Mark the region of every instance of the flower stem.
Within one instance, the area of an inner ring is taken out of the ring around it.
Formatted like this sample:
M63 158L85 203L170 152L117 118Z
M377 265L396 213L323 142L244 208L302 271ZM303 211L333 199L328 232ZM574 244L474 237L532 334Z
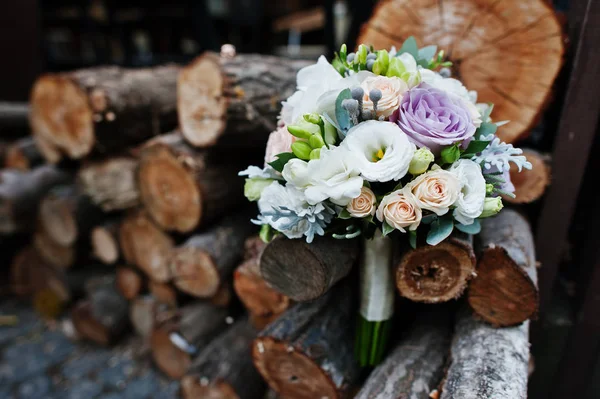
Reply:
M366 320L362 315L359 315L357 333L355 344L355 355L361 367L373 367L380 363L383 358L388 341L391 324L391 320L380 321L374 322Z

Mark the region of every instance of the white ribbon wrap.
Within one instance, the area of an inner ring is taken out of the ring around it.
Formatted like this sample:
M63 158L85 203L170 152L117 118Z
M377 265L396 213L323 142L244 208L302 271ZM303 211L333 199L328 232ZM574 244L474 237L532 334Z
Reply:
M368 321L384 321L390 319L393 313L394 301L394 288L393 279L391 271L392 253L392 242L390 238L382 236L380 230L377 230L372 240L364 240L364 246L363 255L361 261L361 293L360 314Z

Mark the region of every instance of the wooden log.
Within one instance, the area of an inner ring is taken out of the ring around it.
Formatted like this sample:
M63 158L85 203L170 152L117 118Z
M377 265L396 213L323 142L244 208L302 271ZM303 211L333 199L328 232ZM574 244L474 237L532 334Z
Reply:
M535 315L538 305L537 275L533 235L528 221L516 211L509 209L505 209L495 217L483 220L480 238L482 249L477 269L477 277L471 282L468 292L468 302L475 312L486 321L496 326L511 326L519 324Z
M318 237L311 244L307 244L304 239L289 240L283 237L279 237L270 242L264 250L260 260L260 272L265 281L277 291L296 301L307 301L317 298L325 293L335 284L349 273L359 254L359 246L356 240L338 240L326 237Z
M30 111L29 104L17 102L0 102L0 128L26 129L28 126L28 119Z
M398 247L395 256L396 273L395 271L396 286L401 296L417 302L434 303L444 302L460 297L467 286L468 281L474 276L476 263L473 247L473 237L456 231L450 238L435 246L424 245L407 251L405 247Z
M0 171L0 234L11 234L19 231L32 230L35 225L34 221L36 220L38 205L44 195L54 186L65 183L69 181L69 174L52 166L42 166L27 172L15 170L4 170Z
M115 278L116 287L119 292L125 299L130 300L135 298L143 291L145 283L145 279L140 272L132 267L124 266L117 267Z
M179 68L173 64L151 68L129 70L117 67L99 67L58 74L45 74L36 81L32 90L30 123L35 136L39 135L54 152L75 159L83 158L94 150L104 153L122 149L142 142L150 137L176 127L176 81Z
M524 5L521 1L515 0L498 3L494 0L468 0L449 5L434 1L414 3L410 0L386 0L378 3L369 21L363 27L356 43L371 45L378 49L400 48L404 40L413 35L419 46L435 45L444 50L453 63L452 70L453 77L460 79L468 89L477 91L479 102L494 103L493 120L510 120L510 124L499 128L498 135L504 142L512 143L528 135L551 96L553 84L561 68L563 60L564 44L561 26L551 5L546 0L531 0ZM508 63L516 66L507 71L501 66Z
M242 179L237 176L239 167L235 166L231 157L219 159L217 156L209 157L207 153L198 151L187 144L177 131L151 141L141 152L138 177L141 200L151 216L163 229L186 233L227 213L235 205L243 201Z
M184 399L203 398L227 398L250 399L260 398L265 390L264 382L259 374L253 366L250 348L253 340L256 336L256 331L248 320L240 320L230 327L226 332L209 343L193 361L188 372L181 380L181 391Z
M34 268L39 265L45 265L46 263L40 256L33 246L26 246L17 252L11 262L10 267L10 287L13 293L21 298L30 297L39 287L34 279L39 275L34 272Z
M38 227L33 236L33 245L42 259L54 267L63 270L67 269L74 265L76 258L76 248L72 245L64 246L58 243L52 238L49 235L44 229Z
M157 227L143 211L136 211L124 219L121 225L119 233L119 240L123 255L127 263L138 267L151 279L160 282L165 282L170 279L170 275L168 265L168 259L174 244L174 240Z
M104 264L109 265L115 264L121 256L121 252L119 242L119 237L120 219L112 219L104 222L100 225L96 226L92 229L90 234L91 246L94 257Z
M272 389L276 391L283 397L307 399L327 397L331 399L347 397L358 376L359 367L353 356L353 322L352 318L355 309L352 305L352 296L349 284L343 283L315 301L296 304L263 330L252 346L252 352L255 365Z
M124 156L117 156L99 161L91 162L84 164L78 173L78 181L84 193L90 197L93 203L100 207L103 211L107 212L130 209L139 205L139 191L137 185L136 174L138 163L136 157Z
M204 302L197 302L180 308L179 315L175 320L170 320L153 330L150 340L153 358L158 368L171 378L181 379L189 369L194 355L203 349L209 342L226 328L228 314L227 310Z
M212 53L204 53L182 69L178 79L177 90L177 103L180 127L187 141L196 147L208 147L218 144L231 145L241 147L248 146L261 147L265 145L269 133L276 129L277 118L281 109L281 103L293 93L296 87L296 73L309 62L262 55L238 55L233 58L220 57Z
M30 170L43 164L45 160L33 138L31 137L27 137L20 139L13 143L8 147L4 161L4 164L6 168L23 170L24 171Z
M255 236L246 240L245 247L245 256L246 260L239 266L235 269L233 283L235 291L247 310L251 313L253 321L260 326L273 320L286 310L290 305L290 299L286 296L278 292L269 286L260 274L259 261L260 256L266 245L259 237Z
M150 280L148 283L149 291L158 302L174 307L177 307L180 303L181 296L180 295L172 284L167 282L161 282Z
M420 314L408 333L389 354L381 364L371 373L360 391L354 398L359 399L417 398L428 399L443 377L451 336L451 311L446 307L442 307L443 311L429 309Z
M223 219L220 223L201 233L190 237L184 244L172 251L169 265L174 284L180 291L193 296L205 298L214 296L222 284L230 279L237 264L242 257L245 239L257 229L250 221L250 212L241 212Z
M457 316L456 325L450 353L451 362L441 387L441 399L476 399L483 398L506 399L527 399L527 389L529 358L529 321L519 326L508 328L494 328L477 319L470 310L464 308Z
M126 299L117 291L114 282L113 278L109 283L101 284L93 289L85 300L78 302L72 311L71 316L74 327L81 337L101 345L111 345L126 331L128 324L128 305Z
M174 317L176 310L165 304L158 301L151 295L137 297L130 301L129 308L129 317L132 325L136 333L140 336L147 338L151 336L153 330L159 325Z
M515 188L515 199L508 196L503 196L504 201L515 204L526 204L531 203L541 198L551 181L551 176L550 159L549 155L542 154L534 150L528 149L524 149L523 154L533 166L531 170L524 169L519 172L517 167L511 163L510 175L511 181Z

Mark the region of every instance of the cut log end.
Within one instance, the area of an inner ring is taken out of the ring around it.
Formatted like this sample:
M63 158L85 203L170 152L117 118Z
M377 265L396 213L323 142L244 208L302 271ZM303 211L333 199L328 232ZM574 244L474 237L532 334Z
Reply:
M154 296L159 303L165 304L174 307L178 307L178 294L176 290L172 285L168 283L164 283L153 281L149 281L148 285L150 293Z
M119 248L118 243L113 235L102 226L98 226L93 229L91 233L91 237L92 249L95 257L105 264L113 264L119 259Z
M92 313L92 304L88 301L81 301L76 305L72 311L71 316L74 327L80 335L98 344L108 346L112 340L111 332L103 324L96 320Z
M191 355L174 344L170 335L176 331L168 325L163 325L152 332L150 340L152 349L152 355L155 362L159 368L161 370L170 377L176 379L181 379L189 369L192 359Z
M170 270L175 286L183 292L197 297L206 298L214 296L218 291L221 281L217 266L211 256L204 251L191 247L182 247L174 250L173 255L170 261Z
M298 399L328 398L332 399L340 397L335 385L319 366L307 356L284 343L269 337L256 338L252 349L254 364L270 386L283 397L292 397Z
M233 388L227 383L220 381L213 383L206 383L201 377L193 376L186 376L181 379L181 394L184 399L194 399L198 398L209 399L239 399L239 397Z
M67 246L71 245L76 241L78 233L77 224L75 216L70 208L61 198L51 193L42 200L40 207L40 222L49 236L59 244L63 246Z
M396 285L399 291L400 295L414 301L430 303L443 302L459 297L466 287L468 281L474 273L474 257L461 247L448 242L444 242L435 246L423 246L409 252L403 256L396 270Z
M34 233L33 240L33 244L41 258L42 258L54 267L60 269L66 269L70 267L75 263L76 253L75 249L72 245L64 246L57 243L44 231L39 229Z
M517 325L530 318L537 312L538 300L538 289L527 273L512 260L504 249L500 247L493 247L485 250L479 262L477 277L471 282L468 295L468 301L471 307L475 310L476 314L492 325L501 326L512 326Z
M177 88L178 92L178 110L179 120L183 135L190 144L199 147L207 147L215 144L225 127L226 103L223 95L224 78L219 63L219 57L213 54L208 53L198 58L182 70L179 76Z
M125 299L130 300L134 299L141 292L142 288L144 282L142 276L136 271L131 268L126 267L122 267L117 269L116 276L116 287L118 291L122 294Z
M504 195L502 200L516 204L526 204L534 202L542 197L551 180L551 170L543 155L535 151L529 150L524 150L523 154L532 165L532 170L523 169L520 173L516 165L511 164L510 175L511 180L515 188L515 199Z
M256 261L252 259L239 266L234 275L234 287L238 296L248 310L255 316L259 316L262 318L267 318L278 315L287 309L290 304L290 299L286 296L269 287L259 274L258 270L250 270L250 263L254 266Z

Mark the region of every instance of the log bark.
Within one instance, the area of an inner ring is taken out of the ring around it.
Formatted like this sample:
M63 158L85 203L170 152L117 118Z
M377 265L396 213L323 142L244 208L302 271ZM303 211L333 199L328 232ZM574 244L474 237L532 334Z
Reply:
M78 173L78 182L82 188L83 192L90 197L93 203L100 207L103 211L107 212L130 209L140 204L139 191L137 185L136 174L138 163L137 158L126 156L117 156L99 161L84 164Z
M150 337L155 327L169 319L171 319L176 310L165 304L158 301L151 295L140 296L130 301L129 308L129 317L132 325L136 333L140 336L146 338Z
M315 299L324 294L335 284L349 273L359 254L359 246L357 240L338 240L326 237L317 237L313 243L309 244L302 239L290 240L280 236L268 244L263 253L260 260L260 272L265 281L276 290L295 301L306 301Z
M114 279L110 279L107 283L99 284L99 287L94 287L86 299L78 302L72 311L71 316L74 327L80 336L101 345L111 345L126 331L128 324L128 305L126 299L117 291L114 283Z
M496 329L477 319L468 308L464 308L457 316L455 331L451 347L451 362L441 387L442 392L441 399L476 399L483 398L506 399L525 399L527 395L528 367L529 363L529 321L517 327Z
M269 286L260 274L259 259L266 245L260 238L255 236L246 240L245 247L245 261L235 269L233 283L235 291L247 310L251 313L253 321L258 323L258 326L262 326L278 317L282 313L290 306L290 299L286 296L278 292Z
M422 313L410 328L409 332L389 354L382 363L374 369L355 398L358 399L377 399L400 398L429 399L432 392L436 389L444 374L444 368L451 340L451 314L445 306L442 311L429 309Z
M145 285L145 279L138 270L131 267L121 266L116 270L115 280L116 288L123 297L128 300L132 300L142 293Z
M331 399L347 397L358 376L359 368L353 354L353 317L354 310L350 285L345 283L340 285L315 301L296 304L261 332L251 348L255 366L273 390L277 391L282 397L309 399L327 397Z
M182 395L184 399L202 398L226 398L253 399L261 397L265 390L264 382L259 374L253 366L250 348L253 340L256 336L256 331L247 320L240 320L230 327L226 332L209 343L194 360L188 372L181 380Z
M396 286L401 296L417 302L435 303L444 302L460 297L467 286L468 281L474 276L476 263L473 247L473 238L463 233L455 232L445 241L435 246L424 245L407 251L404 247L399 247L395 254L396 273L395 271Z
M511 181L515 188L515 199L508 196L503 196L504 201L515 204L526 204L534 202L542 197L551 180L550 156L538 152L530 149L524 149L523 154L533 166L531 170L524 169L519 172L517 167L511 163L510 175Z
M103 153L119 150L142 142L150 137L172 129L176 126L176 83L179 67L172 65L165 65L152 68L129 70L117 67L99 67L58 74L48 74L39 78L34 85L31 96L31 110L30 121L34 135L40 135L53 152L75 159L83 158L94 150Z
M49 235L44 229L38 227L33 236L33 245L36 249L40 257L54 267L63 270L67 269L74 265L76 258L76 248L72 245L64 246L58 243L52 238Z
M20 139L10 145L7 150L4 162L6 168L22 170L25 171L30 170L41 165L45 162L44 158L37 145L32 137L27 137Z
M238 55L233 58L224 58L212 53L205 53L183 68L178 78L177 101L179 124L187 141L196 147L209 147L218 144L241 147L247 146L264 147L269 133L277 128L277 118L281 109L281 103L294 93L296 86L296 73L309 62L262 55Z
M121 258L121 251L119 243L119 237L120 219L113 219L106 221L92 229L90 234L91 246L94 257L104 264L109 265L115 264Z
M170 275L168 267L168 259L174 244L174 240L157 227L143 211L136 211L124 219L121 225L119 233L119 240L123 255L127 263L138 267L151 279L160 282L165 282L170 279Z
M197 302L181 308L179 317L174 320L170 320L154 329L151 335L151 345L153 358L159 369L172 378L179 379L183 377L190 367L194 355L203 349L208 343L225 329L227 325L226 319L228 314L227 310L202 302Z
M519 324L535 315L538 305L537 275L533 235L528 221L516 211L509 209L505 209L495 217L483 220L480 238L482 249L477 269L477 276L471 283L468 293L468 302L475 312L486 321L496 326L511 326Z
M212 157L189 146L177 131L151 141L141 152L138 177L141 200L151 216L163 229L185 233L190 232L225 214L235 205L243 201L242 180L237 175L240 168L234 165L238 162L231 157Z
M524 5L521 1L515 0L498 3L494 0L471 0L454 3L431 1L415 4L409 0L387 0L379 3L370 19L363 27L357 42L372 45L377 49L400 48L404 40L411 36L415 37L419 46L435 45L444 50L452 62L453 76L463 82L467 88L478 92L478 102L494 103L493 120L510 120L509 124L500 128L498 134L503 141L511 143L526 137L537 122L539 115L551 97L553 84L562 66L564 46L561 26L552 7L545 0L533 0ZM502 67L507 64L514 65L508 72Z
M9 234L21 231L29 230L36 226L34 222L37 216L37 210L39 203L44 195L54 186L69 182L69 174L52 166L43 166L27 172L12 170L4 170L0 172L0 234Z

